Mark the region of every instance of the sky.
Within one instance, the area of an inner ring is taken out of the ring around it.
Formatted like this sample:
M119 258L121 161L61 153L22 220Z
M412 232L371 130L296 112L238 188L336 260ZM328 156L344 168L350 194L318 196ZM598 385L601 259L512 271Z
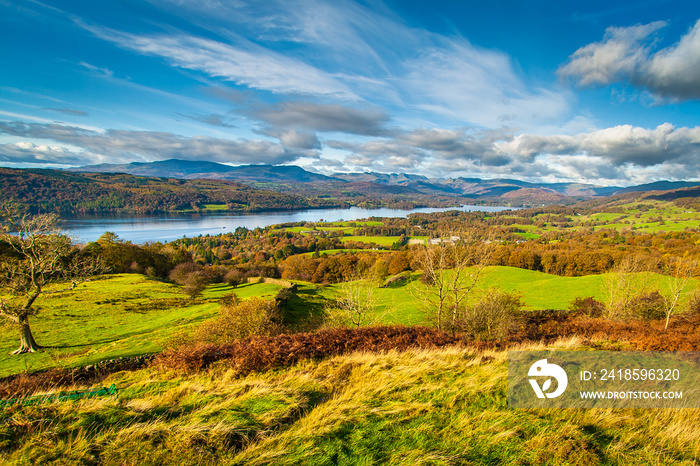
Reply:
M340 172L416 173L430 177L506 178L542 182L572 182L624 186L663 180L700 180L700 1L658 0L563 2L559 1L350 0L63 0L0 0L0 166L60 168L105 163L147 162L167 159L206 160L229 164L289 164L325 174Z

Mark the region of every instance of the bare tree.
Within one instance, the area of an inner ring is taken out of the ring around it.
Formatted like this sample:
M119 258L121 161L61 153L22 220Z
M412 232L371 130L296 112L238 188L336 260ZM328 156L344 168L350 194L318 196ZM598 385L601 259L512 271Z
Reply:
M639 255L631 254L626 256L610 270L606 276L604 282L604 287L606 295L606 312L608 318L626 318L630 312L630 307L634 298L648 291L652 274L648 273L649 267L642 259Z
M483 275L485 266L489 263L492 253L492 242L471 232L462 232L458 234L445 234L434 240L428 242L417 255L417 261L423 272L422 280L426 287L419 286L415 288L420 298L431 312L435 324L438 329L453 327L459 318L467 298L471 294Z
M671 317L676 313L681 296L683 292L688 285L692 277L694 271L698 264L694 261L689 262L687 261L676 260L668 266L667 272L668 274L668 292L663 294L665 321L665 328L667 328Z
M40 348L33 336L30 325L30 317L37 315L36 300L44 293L54 293L75 288L82 278L104 270L100 263L94 259L81 260L69 237L61 233L57 226L58 217L54 214L30 215L17 203L7 201L0 204L0 254L2 258L0 265L0 286L6 298L0 299L0 315L17 325L20 338L20 346L10 354L33 352ZM46 291L46 287L53 283L70 281L66 289Z
M339 284L338 297L335 301L326 306L326 313L328 322L332 325L339 325L357 328L375 323L383 317L385 313L378 313L378 297L376 291L378 285L370 279L362 278L361 274L356 272L349 280Z

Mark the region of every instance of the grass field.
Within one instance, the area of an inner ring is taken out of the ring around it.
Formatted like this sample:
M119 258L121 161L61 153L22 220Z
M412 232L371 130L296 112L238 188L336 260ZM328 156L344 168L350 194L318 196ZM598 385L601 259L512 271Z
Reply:
M592 225L596 228L606 228L618 230L634 229L641 232L652 233L664 231L669 232L682 231L688 228L700 229L700 213L693 211L686 211L671 202L648 200L642 202L622 203L616 206L624 211L620 213L596 213L573 217L569 216L568 220L574 224L573 228L578 228L585 225ZM551 231L560 227L546 227L540 231Z
M469 301L479 300L480 292L496 286L506 292L519 294L526 310L557 309L567 309L572 301L577 297L586 297L591 296L601 301L605 301L605 284L608 279L608 274L577 277L563 277L511 267L486 267ZM410 325L429 323L429 317L422 302L419 288L424 287L418 279L420 274L414 273L409 281L398 287L384 288L374 288L373 293L376 302L375 317L381 316L376 322ZM332 285L321 287L302 283L301 287L314 287L323 299L334 299L339 296L341 285ZM649 289L667 289L667 278L657 274L650 274ZM700 282L694 279L686 288L686 295Z
M390 246L396 242L401 238L397 236L344 236L341 241L345 242L352 241L364 243L372 243L376 244L380 246Z
M44 296L37 301L40 313L31 320L32 330L37 342L47 348L37 353L12 356L7 354L19 345L18 331L6 324L0 338L0 376L20 372L55 366L70 366L78 364L90 364L100 360L151 353L162 350L165 343L177 332L197 324L216 315L219 307L217 300L234 289L227 285L212 285L194 302L183 295L177 286L134 274L109 276L79 285L74 291ZM264 284L243 284L234 290L242 299L254 296L272 296L280 289L280 285Z
M700 455L700 430L695 409L543 409L515 410L507 407L507 353L457 348L380 353L357 353L315 361L303 361L291 367L249 374L243 377L221 368L192 376L153 368L114 374L100 384L118 386L118 396L13 408L0 411L0 460L7 464L155 464L336 465L340 464L433 465L481 464L490 465L694 465ZM574 339L549 346L554 349L589 350ZM518 348L542 350L542 345Z
M206 210L213 211L223 211L228 210L228 208L226 204L205 204L204 207Z
M63 367L89 364L106 359L158 352L176 334L217 315L220 298L233 291L243 300L254 296L272 297L282 286L277 284L244 284L234 288L221 284L211 285L195 302L185 298L177 286L134 274L122 274L84 283L72 292L45 296L37 302L41 313L31 321L37 343L48 347L41 352L16 356L7 355L18 346L18 336L14 328L6 326L0 338L0 376L54 366ZM592 296L603 301L606 276L562 277L510 267L487 267L471 300L478 299L480 290L495 287L520 295L526 310L551 309L566 309L574 298ZM377 322L409 325L430 323L421 299L419 275L413 274L410 281L393 288L372 287L376 302L374 318ZM339 297L340 285L318 285L298 281L299 291L293 302L293 314L301 316L321 311L327 301ZM664 289L667 278L655 274L650 287ZM695 280L687 290L697 285Z

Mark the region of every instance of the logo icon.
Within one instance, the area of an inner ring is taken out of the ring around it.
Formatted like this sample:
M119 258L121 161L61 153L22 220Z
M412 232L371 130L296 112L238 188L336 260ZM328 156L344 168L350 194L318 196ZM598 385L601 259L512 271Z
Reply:
M536 379L528 379L538 398L555 398L564 393L568 383L568 378L566 372L559 366L555 364L551 364L547 363L547 359L542 359L535 362L530 368L528 374L529 377L547 377L541 388ZM552 377L557 381L557 386L556 390L550 393L545 393L552 387Z

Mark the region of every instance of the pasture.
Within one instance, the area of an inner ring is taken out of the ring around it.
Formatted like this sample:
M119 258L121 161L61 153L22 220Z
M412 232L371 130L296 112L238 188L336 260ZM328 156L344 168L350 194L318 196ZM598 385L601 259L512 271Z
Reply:
M82 284L74 291L42 296L37 302L41 313L31 320L33 332L38 343L47 348L37 353L12 356L7 354L18 346L18 336L15 328L6 323L0 338L0 376L50 367L71 367L123 356L134 356L161 351L174 336L216 316L220 305L219 300L233 291L242 299L258 296L272 298L282 285L270 283L245 283L234 288L224 284L210 284L201 297L191 300L182 294L178 286L135 274L110 275ZM520 295L525 310L566 309L574 298L592 296L599 300L605 300L605 274L580 277L562 277L510 267L487 267L470 298L472 302L478 299L481 291L494 287ZM407 281L395 287L381 288L376 284L370 285L376 304L373 316L378 323L394 323L407 325L430 324L430 318L421 299L419 274L413 273ZM322 310L326 303L340 296L341 285L320 285L298 281L298 293L292 304L294 315L308 314L311 309ZM665 290L667 278L660 275L650 275L649 288ZM686 294L697 285L696 279L686 288Z

